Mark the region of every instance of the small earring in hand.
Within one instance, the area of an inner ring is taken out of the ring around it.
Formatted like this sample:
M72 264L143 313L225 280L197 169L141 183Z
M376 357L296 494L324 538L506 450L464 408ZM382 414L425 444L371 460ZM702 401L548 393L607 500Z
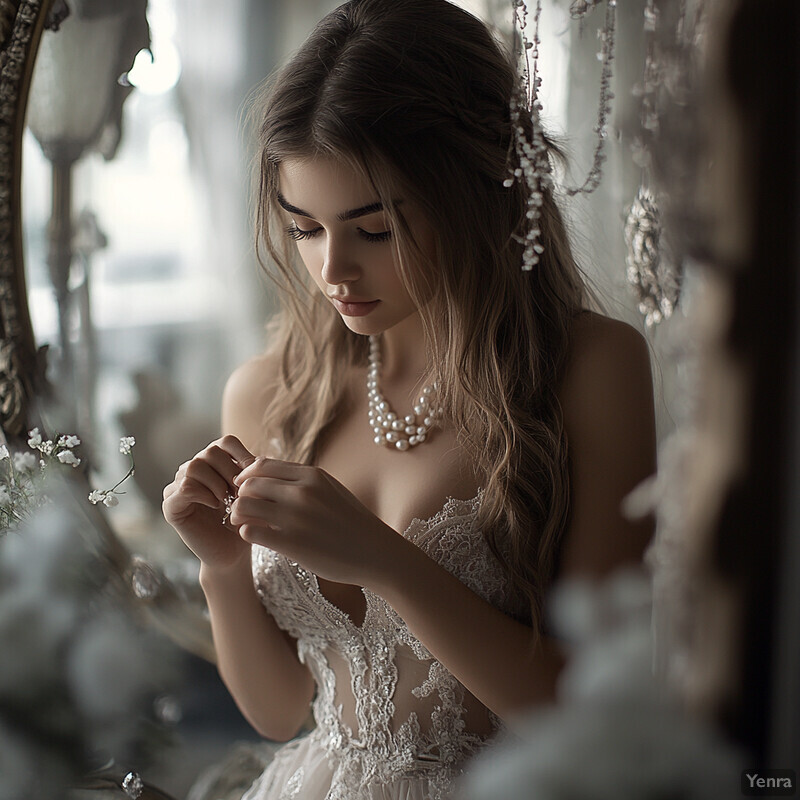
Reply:
M225 513L222 519L222 524L224 525L228 523L232 512L232 505L236 497L235 495L230 492L228 492L225 497L223 502L224 502Z

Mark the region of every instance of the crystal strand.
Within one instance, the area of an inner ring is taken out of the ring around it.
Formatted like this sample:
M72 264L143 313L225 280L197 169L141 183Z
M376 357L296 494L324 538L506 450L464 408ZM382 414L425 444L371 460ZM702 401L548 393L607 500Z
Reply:
M579 186L565 189L568 196L573 196L581 193L589 194L596 190L602 180L603 164L606 160L605 147L608 132L607 128L614 95L611 90L612 66L615 57L616 29L616 10L617 0L607 0L605 26L599 33L602 42L601 51L598 56L602 61L600 92L597 123L594 130L598 137L594 153L592 167L584 182Z
M527 36L528 10L524 0L511 0L514 13L515 27L519 32L521 44L520 53L521 71L518 91L510 100L510 114L517 165L510 170L511 176L502 183L506 187L510 187L518 180L524 180L527 197L526 223L524 235L514 235L515 241L524 245L522 271L532 271L544 249L540 241L541 232L539 226L544 191L551 181L550 165L546 143L542 134L540 118L542 107L539 97L541 82L538 65L540 36L541 0L537 0L534 16L533 39L529 40ZM529 114L532 122L532 141L528 142L522 122L522 113Z

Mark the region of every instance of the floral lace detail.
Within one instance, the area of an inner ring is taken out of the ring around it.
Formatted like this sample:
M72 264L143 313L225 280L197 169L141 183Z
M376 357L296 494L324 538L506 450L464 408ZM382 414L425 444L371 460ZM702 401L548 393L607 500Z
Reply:
M318 688L313 705L316 728L311 734L325 750L334 776L326 800L354 800L362 796L361 787L417 777L426 782L432 800L444 797L465 760L484 744L487 736L469 731L464 716L480 712L496 728L498 722L408 629L403 620L381 597L365 589L366 614L360 627L322 595L316 576L287 558L264 547L253 546L253 572L257 592L279 626L296 639L299 659L311 669ZM413 519L403 535L486 600L505 610L508 604L503 571L475 524L483 490L470 500L448 499L441 511L427 520Z
M300 766L292 775L287 782L280 796L279 800L293 800L299 796L303 785L304 773L304 768Z

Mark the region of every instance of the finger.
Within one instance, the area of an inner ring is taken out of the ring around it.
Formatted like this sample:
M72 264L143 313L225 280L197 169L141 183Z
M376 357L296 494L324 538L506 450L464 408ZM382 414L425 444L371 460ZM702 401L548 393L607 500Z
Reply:
M280 537L279 532L272 528L266 526L249 523L239 526L238 531L239 536L245 541L251 544L256 544L267 547L274 550L279 550L280 546Z
M286 481L299 481L308 475L309 471L315 469L305 465L263 457L257 457L255 461L241 471L234 482L238 485L252 476L269 477Z
M229 434L214 442L218 447L228 453L234 462L241 468L243 468L253 463L256 458L256 456L250 452L238 438Z
M216 466L201 458L196 458L187 466L184 476L177 485L182 489L187 482L203 485L213 494L218 502L223 502L226 496L230 491L230 484L228 479L218 471Z
M170 508L186 508L194 504L202 505L214 509L220 508L222 504L218 498L207 487L200 483L196 482L189 478L184 478L177 490L164 499L165 505Z
M279 504L264 499L239 496L231 505L230 523L237 526L250 524L261 525L268 525L274 527L280 527L279 512Z
M278 478L257 476L235 481L237 488L237 497L243 498L247 497L270 501L274 503L280 502L285 499L285 491L281 497L281 488L285 485L283 481Z

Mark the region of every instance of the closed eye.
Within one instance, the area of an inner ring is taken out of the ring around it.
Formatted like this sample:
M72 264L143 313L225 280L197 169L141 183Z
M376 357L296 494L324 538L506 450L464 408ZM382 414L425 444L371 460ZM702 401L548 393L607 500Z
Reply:
M312 238L318 234L322 229L321 226L310 230L305 230L300 228L295 224L294 224L286 228L287 235L294 240L298 241Z
M376 243L388 241L391 237L391 231L389 230L376 233L372 233L362 229L358 228L359 235L363 237L366 241Z
M308 230L300 228L295 223L285 229L290 238L296 241L311 239L318 235L323 229L321 226ZM373 233L358 227L358 233L365 241L373 243L379 243L388 241L391 237L391 231L389 230Z

